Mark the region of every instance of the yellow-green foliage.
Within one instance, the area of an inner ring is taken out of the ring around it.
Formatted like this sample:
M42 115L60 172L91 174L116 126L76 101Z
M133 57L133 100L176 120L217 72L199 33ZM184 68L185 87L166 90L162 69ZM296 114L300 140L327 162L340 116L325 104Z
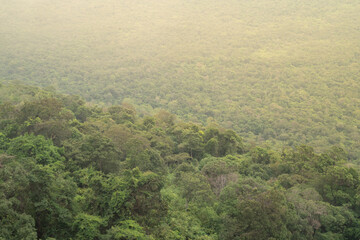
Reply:
M0 11L0 78L6 81L20 80L29 83L44 86L52 86L64 92L79 94L88 100L104 104L128 102L135 104L140 114L150 112L155 108L164 108L187 120L205 122L209 118L214 118L225 127L234 129L251 142L267 142L272 145L293 145L297 143L309 143L319 151L331 144L340 145L350 152L352 158L359 158L360 96L360 28L360 2L356 0L304 0L225 0L221 1L209 0L198 1L170 0L124 1L106 0L48 1L30 0L3 1Z
M175 116L164 111L152 116L139 117L130 105L115 106L102 108L89 105L77 97L44 92L24 102L13 104L6 101L0 107L0 239L43 239L136 240L171 239L184 240L283 239L310 240L333 239L349 240L360 239L360 194L360 173L355 164L348 162L346 153L340 147L333 147L318 155L312 147L303 145L296 148L286 148L279 152L270 148L244 145L241 137L233 131L218 127L214 121L207 126L176 120ZM27 92L18 84L16 92Z

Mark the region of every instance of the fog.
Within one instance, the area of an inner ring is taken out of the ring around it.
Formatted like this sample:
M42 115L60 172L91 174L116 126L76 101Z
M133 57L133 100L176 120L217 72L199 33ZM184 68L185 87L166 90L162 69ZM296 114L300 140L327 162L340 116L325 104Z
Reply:
M259 0L253 1L243 0L205 1L185 0L154 0L142 1L82 0L72 1L18 0L6 1L2 0L0 14L0 78L6 82L20 82L43 87L50 86L61 92L80 95L89 101L103 105L127 102L133 104L141 115L150 113L158 108L163 108L187 120L204 123L213 118L224 126L232 128L253 141L291 144L295 141L314 144L321 147L327 144L344 144L353 148L358 139L360 77L360 2L355 0L340 1L318 0Z

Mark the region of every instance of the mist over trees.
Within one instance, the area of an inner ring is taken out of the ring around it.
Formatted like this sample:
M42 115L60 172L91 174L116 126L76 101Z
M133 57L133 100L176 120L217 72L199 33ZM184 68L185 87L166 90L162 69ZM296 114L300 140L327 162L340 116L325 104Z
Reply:
M308 240L349 240L360 239L360 174L360 2L355 0L222 0L144 0L51 0L0 0L0 240L37 239L149 240L153 239L182 240L234 240Z
M4 81L21 81L27 84L52 87L62 92L80 95L88 101L104 104L120 104L125 101L134 105L140 115L152 113L154 109L163 108L185 120L204 123L211 117L225 127L234 129L249 142L294 146L300 143L312 144L317 151L326 149L328 145L339 145L349 151L352 159L359 158L360 94L359 78L360 62L360 31L358 27L360 20L360 3L354 0L344 1L329 1L321 0L305 1L277 0L237 1L233 0L219 1L212 0L196 1L170 0L130 1L46 1L38 0L16 1L2 1L1 18L0 78Z

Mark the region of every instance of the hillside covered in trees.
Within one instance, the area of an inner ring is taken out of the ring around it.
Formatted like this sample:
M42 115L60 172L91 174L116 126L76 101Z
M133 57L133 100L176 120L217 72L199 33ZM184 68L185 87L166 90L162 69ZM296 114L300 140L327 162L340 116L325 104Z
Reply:
M345 151L338 147L332 147L321 153L315 153L312 147L303 145L293 148L285 148L281 151L245 144L243 139L232 130L222 128L215 122L209 122L206 126L180 120L174 115L162 110L151 116L140 117L132 105L126 104L103 107L87 103L77 96L58 94L33 87L9 84L0 86L0 240L67 239L99 240L192 239L204 240L265 239L321 240L326 239L351 240L360 239L360 186L359 169L348 161Z
M360 0L90 0L0 0L0 240L256 240L360 240Z
M2 0L0 12L0 78L2 82L20 82L31 85L54 88L61 92L80 95L87 101L105 106L127 103L134 105L140 117L165 109L183 120L205 124L214 120L223 127L235 130L246 142L280 149L284 146L295 146L300 143L312 145L317 153L324 151L332 144L346 149L351 159L357 162L360 156L360 13L360 1L356 0L221 0L149 0L145 1L131 0L118 1L112 0L55 0L51 1L37 0Z

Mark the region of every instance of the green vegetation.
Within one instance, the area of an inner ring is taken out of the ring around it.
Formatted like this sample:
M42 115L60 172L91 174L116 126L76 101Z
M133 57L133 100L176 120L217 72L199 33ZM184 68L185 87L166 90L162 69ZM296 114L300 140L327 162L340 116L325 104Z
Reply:
M156 240L360 240L360 2L356 0L148 0L144 1L130 0L51 0L0 0L0 240Z
M86 103L78 97L58 94L18 85L3 85L2 90L12 97L14 91L25 95L17 97L24 100L9 102L3 97L0 112L0 239L12 240L23 239L84 239L88 240L163 239L196 239L200 240L233 239L270 239L317 240L328 239L351 240L360 238L360 204L359 200L360 177L358 168L347 161L347 156L343 149L335 146L320 154L314 152L313 148L303 145L296 148L285 148L281 151L248 145L232 130L221 128L214 121L206 126L177 120L175 116L165 111L160 111L151 116L139 117L133 107L128 104L100 107Z
M213 118L224 127L233 129L249 143L259 143L265 146L295 146L300 143L313 145L317 152L326 150L330 145L337 145L349 151L349 157L354 160L360 158L360 81L360 13L360 2L356 0L339 1L335 0L260 0L188 1L180 0L116 1L112 0L68 1L13 0L3 2L0 11L0 78L4 82L21 81L30 85L54 87L62 92L80 95L86 100L104 105L130 103L135 106L140 116L152 114L161 107L183 119L204 124Z

